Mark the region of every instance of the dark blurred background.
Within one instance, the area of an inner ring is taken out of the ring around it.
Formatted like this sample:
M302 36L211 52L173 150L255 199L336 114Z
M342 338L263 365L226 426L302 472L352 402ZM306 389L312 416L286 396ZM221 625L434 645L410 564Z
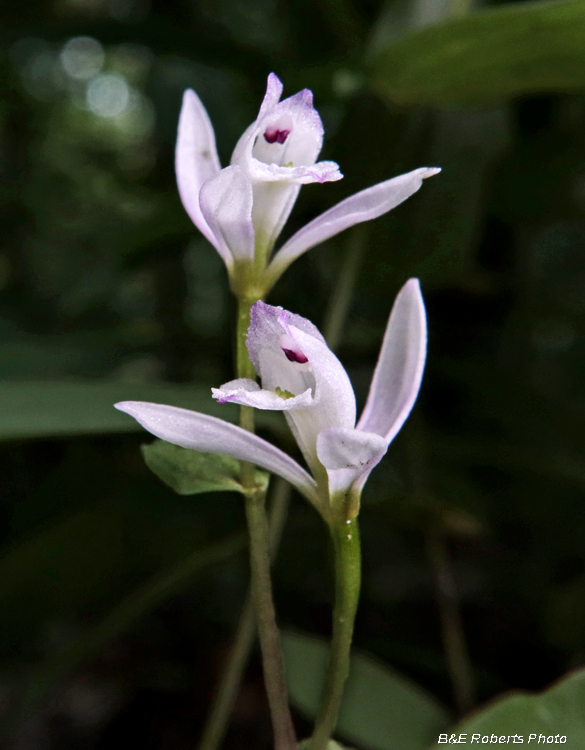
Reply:
M144 467L138 446L151 439L109 406L122 398L147 398L209 410L208 389L232 378L233 306L222 261L190 223L177 196L173 164L177 121L184 88L195 88L210 113L224 166L242 130L255 118L270 70L281 76L287 97L305 86L313 90L326 133L322 158L338 161L345 178L338 183L304 186L284 236L354 191L422 165L443 167L411 200L367 227L361 261L347 232L303 256L283 277L268 299L323 325L344 267L357 266L353 295L338 351L363 404L393 297L408 276L420 277L430 324L429 360L420 399L412 418L366 486L363 501L364 584L355 644L414 680L456 711L450 665L445 653L436 580L453 577L457 592L446 604L460 613L479 704L510 688L539 689L585 661L585 399L585 94L585 81L562 71L582 64L583 50L562 44L569 60L556 77L538 77L538 59L549 43L545 30L523 39L524 72L512 67L520 45L507 39L477 72L485 29L449 15L448 3L417 0L33 0L4 4L0 12L0 540L0 713L4 720L4 749L194 748L245 596L248 573L244 549L201 568L188 584L97 648L83 639L109 612L154 574L245 529L242 499L229 493L179 498ZM330 618L326 535L315 512L294 496L275 570L276 604L283 627L327 636ZM249 664L225 747L269 748L271 736L257 653ZM393 85L400 68L383 54L411 34L413 84ZM431 36L438 21L468 40L456 58L440 57L448 32ZM24 710L24 697L42 672L59 678ZM415 77L418 64L436 65L444 87L425 93L426 71ZM499 4L478 14L512 10L519 35L529 4ZM59 668L59 656L79 643L76 664ZM294 451L285 434L266 425L263 434ZM311 725L295 712L301 737ZM431 35L417 53L416 36Z

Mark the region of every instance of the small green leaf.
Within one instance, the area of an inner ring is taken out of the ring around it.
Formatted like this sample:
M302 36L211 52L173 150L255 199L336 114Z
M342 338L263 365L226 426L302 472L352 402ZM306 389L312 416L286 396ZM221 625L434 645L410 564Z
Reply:
M397 102L409 104L473 104L502 99L533 92L567 91L585 89L585 1L571 0L567 2L518 3L475 12L468 15L406 34L373 55L370 67L374 86Z
M498 737L521 735L525 744L538 744L539 735L545 735L544 743L548 744L555 743L555 736L567 737L562 744L569 750L581 750L585 745L585 670L578 670L540 694L517 693L501 698L449 730L449 735L467 734L467 743L471 744L473 734L480 735L478 746L484 737L489 737L482 744L493 742L492 735ZM432 744L432 750L442 747L446 742Z
M152 443L142 446L143 457L148 467L164 482L180 495L189 495L217 491L235 491L245 495L246 491L239 481L240 465L236 459L212 453L203 453L174 445L161 440L157 440ZM257 486L266 487L268 483L268 473L256 470L255 477Z
M350 673L340 712L337 733L360 747L375 750L423 750L449 723L448 712L433 697L408 679L369 657L361 655L353 655L351 661ZM284 633L283 640L287 677L291 700L300 710L312 717L316 715L325 674L328 655L328 645L320 639L304 635Z

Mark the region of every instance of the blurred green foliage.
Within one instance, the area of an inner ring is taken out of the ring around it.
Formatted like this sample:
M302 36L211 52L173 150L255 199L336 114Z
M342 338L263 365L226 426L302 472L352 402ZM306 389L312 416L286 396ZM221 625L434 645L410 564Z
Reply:
M311 87L326 130L323 158L339 161L344 181L304 187L286 233L360 188L423 164L444 168L417 196L368 228L367 247L339 352L363 404L393 295L408 276L419 275L429 312L429 362L417 412L368 482L363 504L364 584L355 642L454 708L435 595L428 536L439 529L446 542L480 703L507 689L541 689L583 661L585 652L585 381L585 79L584 2L479 2L462 18L446 0L100 0L33 0L0 8L0 470L0 713L7 726L3 748L194 747L248 583L245 556L234 554L195 572L180 591L112 629L110 640L90 638L146 584L199 551L203 556L243 529L244 517L238 493L178 497L145 468L138 447L149 439L110 403L144 397L234 417L207 397L210 388L232 378L233 309L222 262L191 225L177 196L173 173L174 143L181 97L185 87L195 88L211 114L224 166L239 135L255 116L271 69L283 79L286 95ZM276 604L284 625L323 636L328 635L330 586L325 535L313 510L295 499L275 571ZM343 234L300 259L278 283L270 300L322 324L347 248ZM225 747L269 747L271 738L257 659L249 667ZM47 702L14 725L14 712L37 678L54 667L62 680ZM268 420L260 428L289 451L293 449L280 422ZM301 737L311 730L301 713L295 716Z
M570 675L565 679L539 695L514 694L506 696L489 706L486 710L463 722L456 729L456 734L466 733L468 743L476 733L482 737L489 735L490 741L494 733L499 737L520 735L524 741L520 744L537 743L542 735L541 744L548 743L565 744L569 747L578 747L585 741L585 722L583 712L583 705L585 701L585 672L581 670ZM440 747L445 742L432 745L433 750Z
M353 654L350 673L340 712L338 727L339 734L351 741L352 745L379 750L416 750L427 747L441 731L448 727L450 718L447 711L432 697L400 675L362 655ZM323 640L296 633L285 633L283 640L287 673L292 703L312 718L316 717L327 664L328 646Z

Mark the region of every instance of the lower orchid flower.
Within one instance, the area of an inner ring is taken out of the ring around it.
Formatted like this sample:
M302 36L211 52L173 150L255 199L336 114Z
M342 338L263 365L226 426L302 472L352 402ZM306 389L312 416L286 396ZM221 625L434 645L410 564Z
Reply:
M355 396L347 373L316 327L305 318L259 301L253 304L247 338L248 355L261 381L261 386L252 380L243 378L229 382L211 392L218 401L284 412L289 425L310 470L310 474L288 455L263 439L220 419L176 407L142 402L121 402L116 407L132 416L150 432L166 441L188 448L225 455L253 463L279 475L295 486L319 511L327 522L342 513L349 520L357 516L361 491L371 471L379 462L410 413L419 391L425 362L427 337L425 309L418 280L410 279L398 294L387 327L365 407L357 425Z

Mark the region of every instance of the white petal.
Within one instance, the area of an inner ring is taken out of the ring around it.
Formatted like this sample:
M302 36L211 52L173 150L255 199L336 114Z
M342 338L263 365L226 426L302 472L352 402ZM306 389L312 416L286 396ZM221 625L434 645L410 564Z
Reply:
M426 356L427 340L426 314L418 279L410 279L399 292L393 307L372 381L366 405L358 424L357 429L382 435L389 444L402 426L411 411L420 389Z
M202 214L217 240L216 247L230 268L233 261L252 261L254 257L255 234L252 222L252 207L253 199L252 186L243 171L237 166L230 166L220 171L218 175L205 182L200 190L199 201Z
M258 162L255 166L253 174L253 180L271 182L286 182L299 184L322 183L332 181L337 181L343 178L343 174L340 172L338 163L330 161L323 161L307 166L292 167L286 166L280 166L274 163L266 163Z
M271 285L291 263L303 253L351 226L380 216L397 206L421 188L422 180L439 173L439 168L420 168L409 173L401 175L362 191L344 200L306 225L290 238L275 255L267 270L267 276Z
M186 90L184 96L179 121L175 161L177 182L180 196L184 207L193 222L209 241L216 247L216 239L201 213L199 202L199 192L204 182L219 173L221 167L217 153L213 128L206 111L198 96L191 90Z
M279 102L283 89L283 85L279 78L272 71L267 78L267 87L265 95L259 111L258 119L262 118Z
M309 408L286 411L285 415L305 459L315 475L318 476L318 466L316 445L318 434L328 427L353 428L355 424L356 410L355 396L347 373L337 358L324 342L293 326L288 326L287 330L307 358L310 366L314 384L313 393L313 405Z
M313 368L315 380L314 406L313 411L318 410L322 413L321 417L323 424L319 431L327 427L340 427L350 429L354 427L356 415L356 407L354 391L346 371L340 361L325 343L293 325L289 325L287 329L299 346Z
M307 404L297 403L291 399L288 409L285 401L282 408L297 442L310 468L317 474L323 471L317 458L316 447L317 436L324 428L333 427L352 429L355 425L356 407L354 393L346 371L325 342L321 334L310 321L277 307L271 306L259 301L252 306L247 342L250 359L261 379L263 388L268 391L285 390L297 397L307 398ZM246 394L249 404L255 394ZM309 403L309 392L313 396Z
M282 451L259 437L220 419L181 408L145 402L128 401L115 404L116 408L129 414L151 433L168 442L190 449L227 455L240 460L248 461L277 474L291 483L308 499L318 507L319 501L316 484L312 477L295 461Z
M330 162L315 163L323 142L323 127L318 112L314 109L312 92L304 90L281 102L277 102L282 89L279 80L280 89L269 79L267 92L257 120L250 126L239 140L233 153L231 163L239 165L245 172L253 184L254 192L253 221L257 236L258 246L264 254L268 255L290 213L297 197L300 184L336 180L342 177L337 164Z
M310 406L314 400L310 388L300 394L292 397L284 395L280 395L275 391L260 389L257 383L246 379L239 379L225 384L218 388L212 388L212 396L220 403L232 402L238 404L266 410L286 411L292 409Z
M260 352L265 349L270 349L280 351L280 337L286 332L282 322L284 313L288 324L304 331L325 344L325 340L315 325L310 321L298 315L285 311L282 307L269 305L260 300L251 307L250 324L248 329L246 343L250 359L257 373L261 376Z
M377 434L355 430L347 430L336 428L330 428L322 431L319 435L317 441L317 454L320 461L326 468L329 480L329 488L330 494L340 491L347 491L357 478L365 472L369 473L385 454L387 450L387 444L385 439Z

